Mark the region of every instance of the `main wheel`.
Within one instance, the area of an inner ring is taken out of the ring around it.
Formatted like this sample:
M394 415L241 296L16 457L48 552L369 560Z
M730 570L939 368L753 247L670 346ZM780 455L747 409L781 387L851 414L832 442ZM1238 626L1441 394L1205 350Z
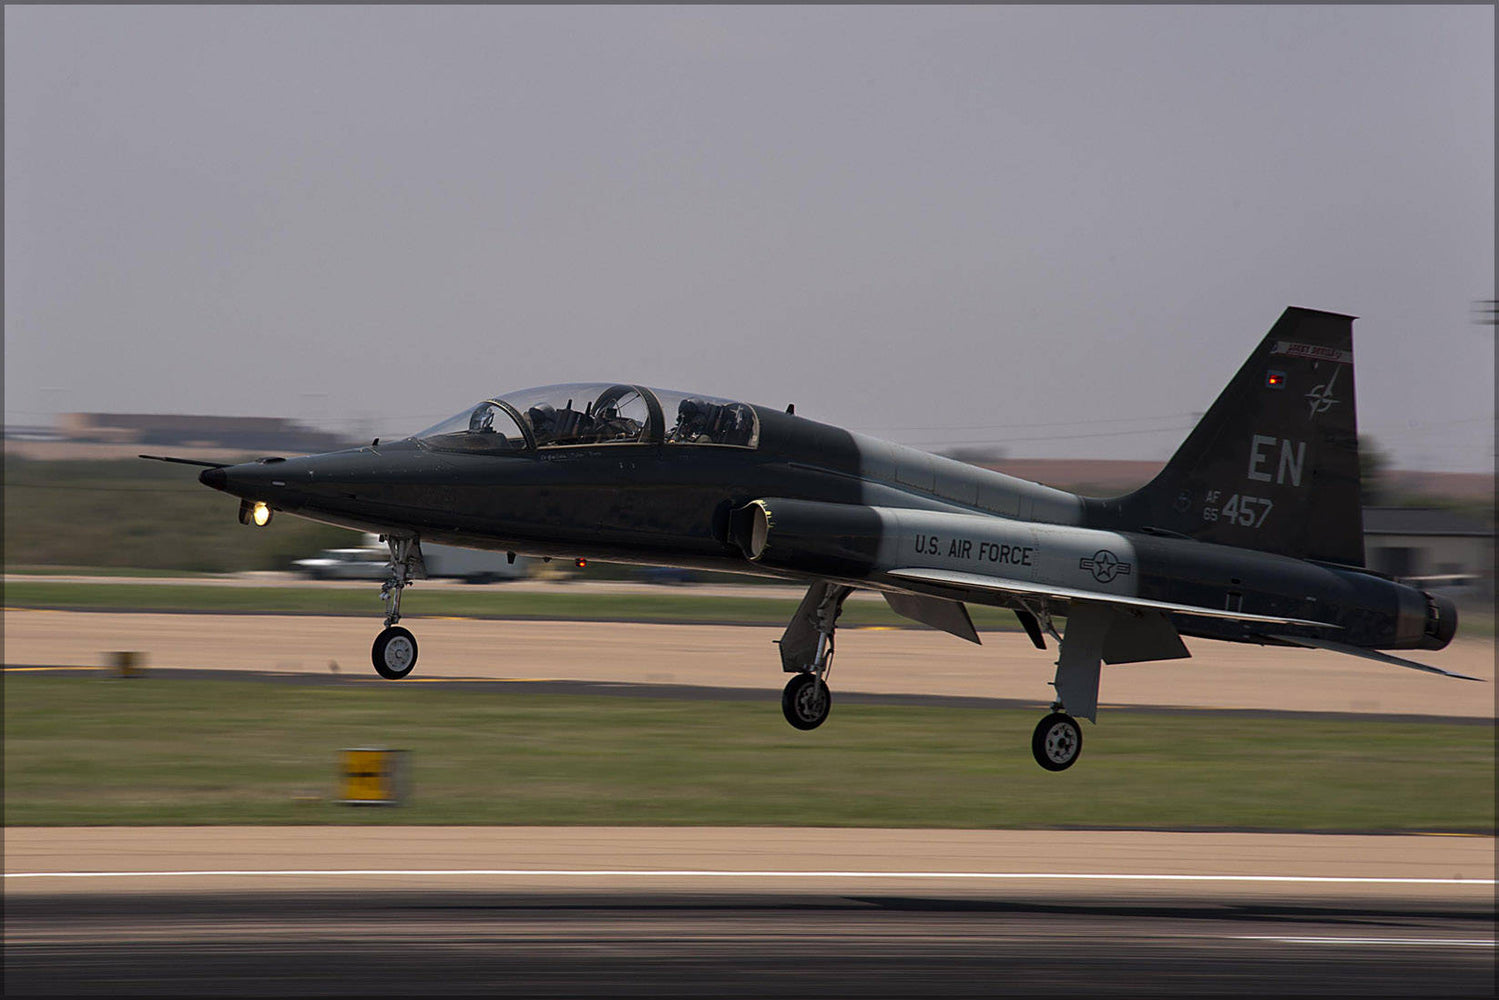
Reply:
M1045 769L1056 772L1069 768L1079 757L1082 745L1081 731L1076 721L1068 715L1058 712L1045 717L1037 726L1033 734L1032 747L1035 760Z
M403 679L411 672L417 662L418 650L415 638L407 629L397 626L386 627L376 638L372 648L372 659L375 670L382 677L391 680Z
M783 713L788 722L797 729L807 731L815 729L825 721L830 711L831 695L827 685L811 673L799 673L788 682L783 691L782 703Z

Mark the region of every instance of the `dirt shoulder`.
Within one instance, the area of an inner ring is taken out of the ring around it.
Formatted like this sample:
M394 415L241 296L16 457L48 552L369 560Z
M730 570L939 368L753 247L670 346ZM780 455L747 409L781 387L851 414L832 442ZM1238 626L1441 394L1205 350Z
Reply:
M5 831L5 872L14 873L143 873L134 878L6 878L6 892L101 891L204 889L322 887L608 888L613 886L689 888L712 886L753 891L847 891L851 885L909 882L937 891L1096 893L1379 894L1492 900L1496 841L1487 837L1357 836L1113 831L1011 831L895 829L632 827L334 827L218 827L10 828Z
M1187 640L1192 659L1104 667L1100 697L1105 713L1110 705L1402 714L1491 719L1495 718L1495 660L1493 640L1457 640L1449 649L1421 657L1433 664L1486 679L1486 684L1456 680L1332 653ZM770 627L427 619L408 621L422 646L415 679L462 678L546 679L701 685L777 692L784 682L774 643L782 630ZM148 667L361 674L371 672L368 651L379 621L340 617L185 614L122 614L9 609L4 614L4 663L104 667L112 650L139 650ZM981 648L926 630L872 628L839 630L834 691L1050 700L1055 650L1036 651L1021 634L990 633Z

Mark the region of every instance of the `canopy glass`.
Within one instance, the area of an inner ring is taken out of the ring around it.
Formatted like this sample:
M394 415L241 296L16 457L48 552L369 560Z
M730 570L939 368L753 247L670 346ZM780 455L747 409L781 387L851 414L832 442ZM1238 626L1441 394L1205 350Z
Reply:
M754 448L758 443L758 420L752 407L731 400L626 384L573 383L522 390L491 397L414 436L435 450L481 453L503 453L555 447L648 444L732 446Z

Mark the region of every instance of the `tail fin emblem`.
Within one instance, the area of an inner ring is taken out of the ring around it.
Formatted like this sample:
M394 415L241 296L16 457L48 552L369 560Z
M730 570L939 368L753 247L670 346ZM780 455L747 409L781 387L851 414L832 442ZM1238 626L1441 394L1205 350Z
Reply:
M1309 392L1305 396L1310 406L1309 418L1325 412L1329 410L1341 400L1333 397L1333 389L1339 369L1334 368L1331 376L1326 383L1317 385Z

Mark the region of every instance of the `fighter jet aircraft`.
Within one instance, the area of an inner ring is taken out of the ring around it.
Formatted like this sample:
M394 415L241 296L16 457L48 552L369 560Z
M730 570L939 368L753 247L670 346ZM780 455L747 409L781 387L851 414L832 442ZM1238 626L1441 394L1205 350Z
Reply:
M784 716L796 729L815 730L830 714L829 676L840 609L853 589L877 590L900 615L978 644L966 603L1013 610L1035 648L1045 651L1047 634L1058 643L1052 710L1033 731L1032 750L1041 767L1059 772L1076 762L1083 742L1077 716L1096 722L1100 665L1189 657L1181 636L1341 652L1449 676L1462 676L1379 651L1443 649L1456 633L1454 604L1364 568L1350 316L1291 307L1282 315L1159 475L1132 494L1106 499L1084 497L815 422L778 409L634 384L571 384L497 394L412 437L341 452L227 465L203 462L202 483L240 498L240 521L264 526L276 511L383 535L390 549L384 627L372 645L373 666L383 678L403 679L417 664L418 641L399 623L402 589L423 577L422 541L519 553L758 574L808 583L806 594L780 641Z

